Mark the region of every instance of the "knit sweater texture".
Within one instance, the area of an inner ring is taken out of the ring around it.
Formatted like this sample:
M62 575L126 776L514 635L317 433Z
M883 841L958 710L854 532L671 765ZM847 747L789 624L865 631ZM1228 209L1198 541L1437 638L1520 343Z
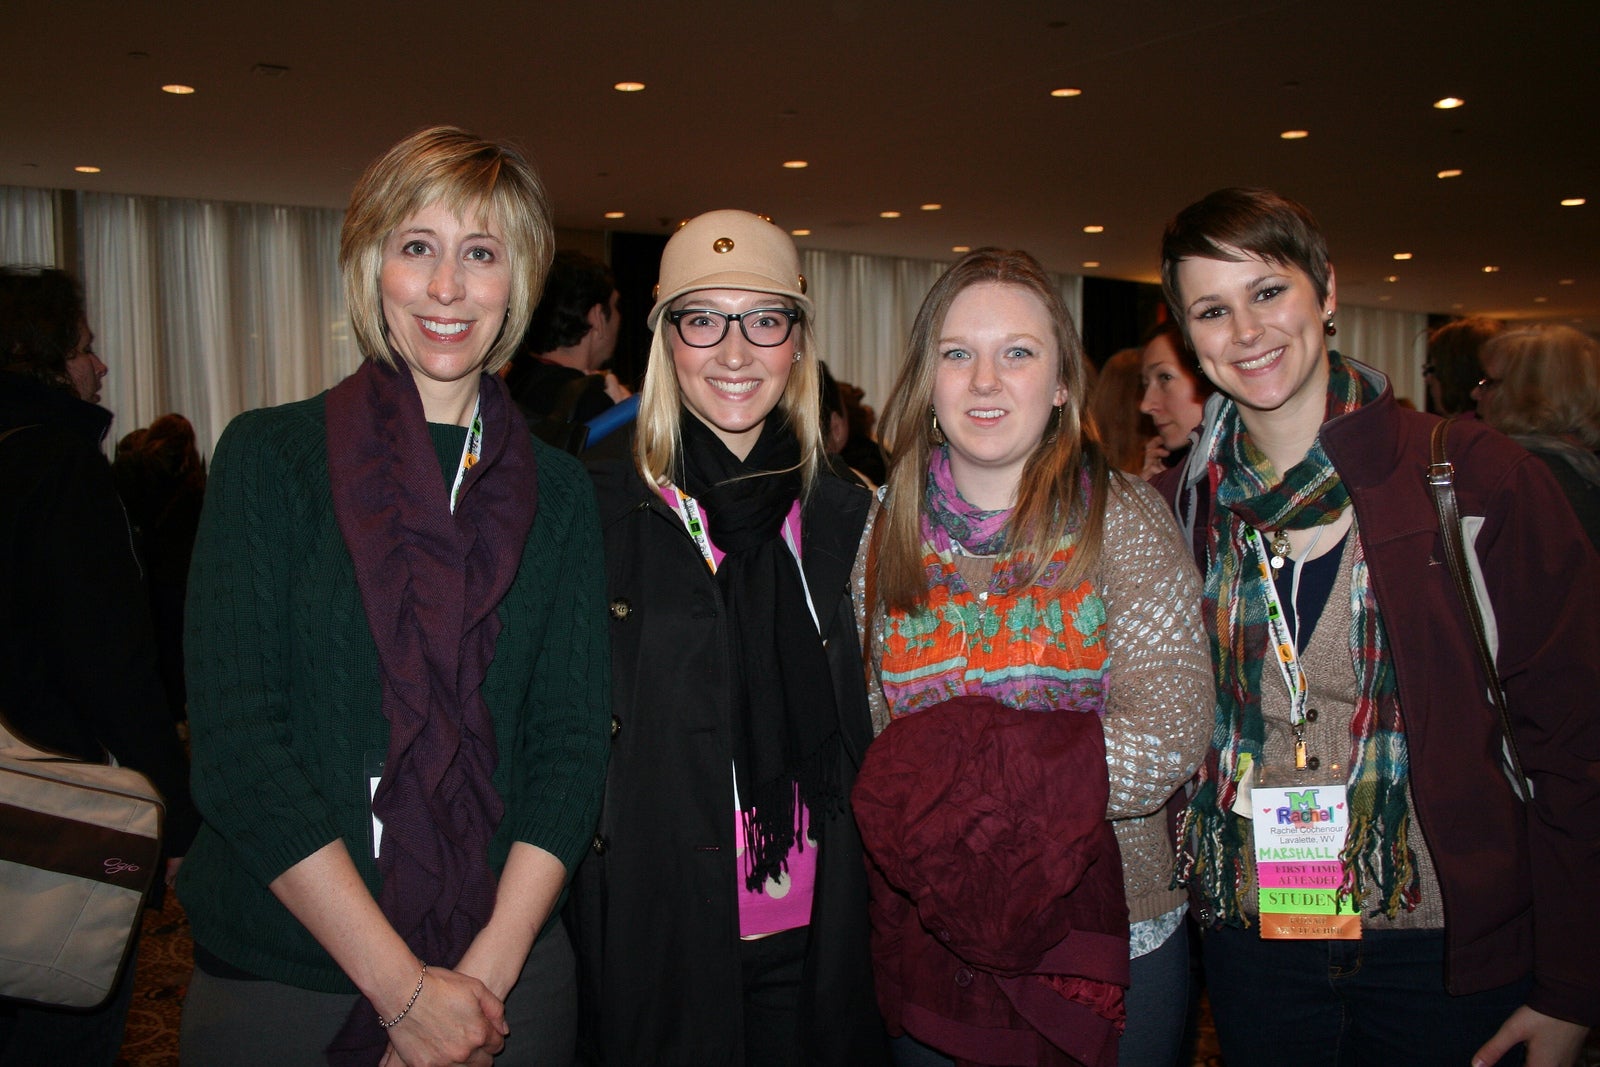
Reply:
M242 415L225 432L214 457L189 586L186 650L193 746L193 788L205 823L181 872L179 887L197 942L214 955L250 973L299 987L330 992L355 991L333 960L266 887L274 878L329 843L341 838L374 898L379 892L368 781L387 753L389 726L381 711L379 662L329 493L323 396ZM497 610L502 626L483 692L495 724L498 760L492 781L506 812L490 844L490 864L498 873L514 840L529 842L574 867L593 834L607 755L610 679L598 527L591 484L576 461L535 441L539 506L516 579ZM465 432L461 427L429 425L446 479L459 461Z
M1103 627L1092 631L1105 648L1103 725L1110 783L1108 810L1121 852L1130 922L1139 923L1164 915L1183 905L1183 893L1169 888L1174 853L1163 809L1171 797L1193 774L1209 740L1215 689L1199 616L1199 581L1175 524L1164 517L1159 496L1144 482L1115 474L1107 499L1102 556L1088 586L1104 610ZM869 687L876 732L886 727L890 715L881 680ZM870 524L852 578L859 604L865 602L865 560ZM873 619L874 671L881 663L882 616ZM970 586L955 606L977 618L979 603ZM1069 622L1056 636L1083 632Z

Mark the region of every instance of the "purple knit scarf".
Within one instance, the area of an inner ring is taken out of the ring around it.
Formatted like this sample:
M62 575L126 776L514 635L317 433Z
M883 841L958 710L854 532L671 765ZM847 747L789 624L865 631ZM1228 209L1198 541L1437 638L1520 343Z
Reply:
M378 902L387 919L421 960L453 968L492 913L496 886L487 851L504 809L491 781L498 760L494 725L481 691L499 633L498 605L513 582L535 513L537 479L532 444L498 376L483 375L479 385L484 431L481 458L465 475L455 513L449 511L449 494L410 369L369 360L329 392L324 412L334 513L350 555L381 670L381 709L391 728L384 773L371 807L384 826L378 868L383 880ZM327 1052L333 1067L376 1065L388 1043L372 1005L362 998Z

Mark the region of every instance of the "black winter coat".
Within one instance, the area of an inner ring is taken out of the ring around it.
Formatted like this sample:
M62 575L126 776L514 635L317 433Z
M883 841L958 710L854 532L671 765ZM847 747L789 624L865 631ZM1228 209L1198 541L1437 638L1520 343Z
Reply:
M159 672L148 600L133 549L130 527L99 446L111 421L110 413L71 394L7 372L0 372L0 433L18 429L0 445L0 710L27 742L97 763L111 753L120 763L147 775L166 800L165 843L169 855L183 855L200 824L188 789L188 765L169 713Z
M618 1067L653 1064L735 1067L745 1062L736 886L728 650L720 591L678 516L625 460L593 467L605 546L613 660L613 746L604 805L594 846L576 873L567 915L579 960L580 1060ZM823 826L801 998L797 1059L804 1064L854 1066L887 1063L887 1048L872 983L865 868L854 820L845 809ZM823 474L802 511L803 568L824 635L843 732L841 780L847 795L872 734L848 578L871 500L863 489Z

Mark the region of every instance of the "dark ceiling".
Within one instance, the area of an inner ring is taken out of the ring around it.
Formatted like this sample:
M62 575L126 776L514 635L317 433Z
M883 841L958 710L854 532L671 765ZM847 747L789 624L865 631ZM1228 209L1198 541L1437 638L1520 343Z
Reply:
M546 178L562 227L665 232L681 216L732 205L768 213L812 247L945 259L956 244L1025 246L1060 271L1153 281L1161 224L1180 207L1222 184L1267 184L1308 204L1327 230L1344 302L1422 311L1600 323L1600 168L1593 116L1600 111L1600 3L1561 3L1011 2L825 0L811 5L700 0L601 3L217 2L134 0L10 0L3 9L8 58L0 70L0 183L340 208L361 166L400 135L442 121L522 142ZM159 92L170 81L197 87L190 97ZM610 88L625 78L648 86L630 95ZM1430 106L1450 94L1467 102L1455 111ZM1083 89L1075 99L1048 95L1064 85Z

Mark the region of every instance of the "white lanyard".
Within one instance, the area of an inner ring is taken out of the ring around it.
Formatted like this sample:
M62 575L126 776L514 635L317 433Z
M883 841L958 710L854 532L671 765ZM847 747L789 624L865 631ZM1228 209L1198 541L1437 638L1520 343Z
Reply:
M1267 603L1267 623L1271 639L1277 651L1276 659L1290 698L1290 724L1295 736L1295 769L1307 769L1307 754L1304 734L1308 689L1304 672L1299 662L1294 640L1284 618L1281 600L1272 577L1271 558L1258 530L1248 526L1244 536L1256 553Z
M481 392L475 404L473 415L463 447L462 455L454 479L449 498L450 509L453 515L456 508L465 475L476 463L481 455L483 428L481 413Z

